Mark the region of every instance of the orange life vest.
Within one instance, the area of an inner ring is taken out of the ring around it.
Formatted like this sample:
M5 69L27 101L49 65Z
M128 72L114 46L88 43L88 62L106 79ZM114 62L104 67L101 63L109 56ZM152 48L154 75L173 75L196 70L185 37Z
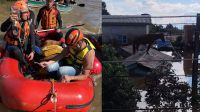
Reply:
M58 12L53 6L50 10L44 9L43 11L43 15L41 21L42 30L43 29L55 29L57 25L57 20L56 15L57 17Z
M21 46L22 44L23 46L25 39L26 41L30 33L30 27L28 21L25 21L24 26L23 28L22 28L20 23L18 22L17 21L15 26L17 30L15 31L14 32L11 28L9 31L7 31L4 37L4 40L9 44L14 45L18 45L19 44L19 40L17 40L22 38L20 37L22 32L24 32L24 38L21 42ZM16 39L12 36L14 36L13 33L17 33L14 35L16 35L18 39Z

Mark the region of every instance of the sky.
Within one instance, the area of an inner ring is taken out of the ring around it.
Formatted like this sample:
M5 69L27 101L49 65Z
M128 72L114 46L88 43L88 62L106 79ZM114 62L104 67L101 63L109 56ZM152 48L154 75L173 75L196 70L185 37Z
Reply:
M112 15L138 15L146 13L150 14L152 16L174 16L193 15L197 15L197 13L200 13L200 0L101 0L103 1L107 4L106 5L108 12ZM179 23L196 23L196 18L186 18L164 19L158 18L160 19L152 19L152 23L156 24L160 24Z

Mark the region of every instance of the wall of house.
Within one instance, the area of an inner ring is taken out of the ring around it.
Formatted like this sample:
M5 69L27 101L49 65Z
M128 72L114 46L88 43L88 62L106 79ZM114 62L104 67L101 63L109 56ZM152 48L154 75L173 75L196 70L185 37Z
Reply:
M195 25L185 25L184 28L184 34L183 41L187 46L188 43L192 43L194 37L195 29Z
M128 39L127 44L130 44L132 41L134 37L142 35L149 33L149 27L148 29L147 25L139 25L125 26L121 25L119 26L103 25L102 30L103 34L102 32L102 39L103 43L107 43L120 44L117 41L118 37L121 35L126 35L127 39Z

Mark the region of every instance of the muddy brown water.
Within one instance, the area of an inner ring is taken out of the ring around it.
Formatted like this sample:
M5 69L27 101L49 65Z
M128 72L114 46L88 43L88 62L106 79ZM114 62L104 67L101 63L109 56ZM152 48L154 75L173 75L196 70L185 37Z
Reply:
M183 82L187 83L191 88L192 84L192 80L191 76L192 72L192 60L188 60L188 59L192 59L193 57L192 50L190 51L191 50L187 50L183 51L182 59L186 59L187 60L182 60L179 62L171 62L172 64L172 68L170 69L174 70L175 74L176 74L175 76L179 78L178 82ZM145 90L148 89L149 89L145 83L145 79L150 76L134 76L136 77L131 77L129 78L132 82L134 84L135 88L136 89L140 90L141 100L140 102L137 102L137 105L138 107L143 109L144 108L150 108L147 106L149 106L147 102L145 100L146 96L145 96L147 91ZM172 52L162 52L168 55L172 56ZM193 112L190 110L186 110L185 108L185 112L187 111L188 112ZM183 112L178 110L177 110L177 112ZM199 68L200 66L200 60L199 62ZM136 111L140 112L139 110ZM190 101L189 99L188 102Z
M62 15L63 25L78 24L83 23L86 25L79 27L79 28L83 30L86 33L100 33L101 31L101 0L77 0L77 3L84 3L85 5L85 7L74 6L73 10L67 13L62 13ZM101 89L102 91L101 83L102 79L101 77L96 80L97 87L96 85L95 90L95 97L90 110L88 111L91 112L101 112L102 110L101 106L102 104ZM10 5L13 3L6 0L1 0L2 3L0 5L0 24L1 24L9 17ZM0 112L16 112L11 110L10 110L0 103ZM39 9L37 8L33 8L35 9L31 9L35 12L35 15L37 15ZM2 38L4 34L3 32L0 32L0 37ZM68 30L66 29L61 30L65 33Z

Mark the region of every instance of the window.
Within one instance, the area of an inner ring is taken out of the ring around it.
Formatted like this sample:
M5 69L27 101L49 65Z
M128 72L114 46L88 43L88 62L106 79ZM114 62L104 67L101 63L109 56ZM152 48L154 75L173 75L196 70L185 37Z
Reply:
M127 36L125 35L118 35L118 43L121 44L127 44L128 40L127 41Z

